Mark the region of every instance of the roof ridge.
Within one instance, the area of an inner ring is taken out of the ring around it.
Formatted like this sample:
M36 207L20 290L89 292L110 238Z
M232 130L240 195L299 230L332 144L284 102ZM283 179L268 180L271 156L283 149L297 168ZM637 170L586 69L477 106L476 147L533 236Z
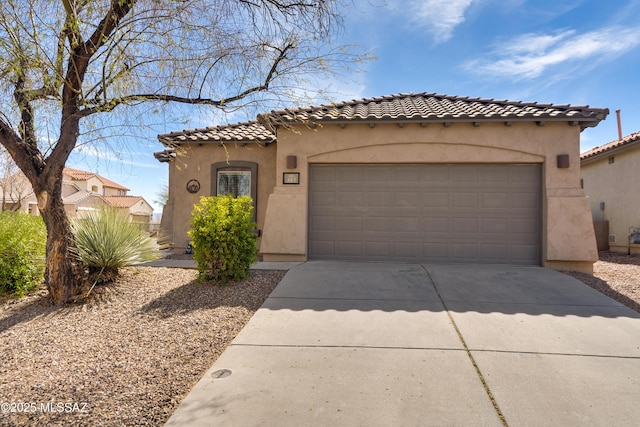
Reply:
M557 104L551 103L541 103L534 101L527 101L474 97L443 94L432 92L421 92L417 93L410 92L371 97L366 97L331 103L313 105L302 107L287 107L283 109L276 110L272 110L271 113L275 114L284 112L291 113L310 110L314 111L324 109L337 108L357 105L363 103L380 103L386 101L390 101L399 100L405 98L435 98L443 100L472 102L476 102L484 104L497 104L527 107L547 108L581 110L585 109L598 110L598 108L594 108L587 105Z

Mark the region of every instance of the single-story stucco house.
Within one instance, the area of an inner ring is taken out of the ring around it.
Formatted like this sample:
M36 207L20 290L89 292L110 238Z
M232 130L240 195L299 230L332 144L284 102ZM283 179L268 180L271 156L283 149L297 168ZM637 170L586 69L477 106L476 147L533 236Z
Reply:
M589 198L592 215L600 237L598 244L600 248L622 253L640 254L640 185L640 132L636 132L585 152L581 156L581 177L585 193Z
M187 247L190 214L199 197L227 193L250 195L254 200L259 234L259 251L265 261L298 261L311 259L372 260L523 264L590 272L598 256L588 200L580 185L580 131L597 124L609 114L608 109L579 106L544 104L421 93L386 96L261 114L255 121L162 134L157 137L167 150L154 154L158 160L169 164L169 199L163 214L163 230L171 236L174 251Z

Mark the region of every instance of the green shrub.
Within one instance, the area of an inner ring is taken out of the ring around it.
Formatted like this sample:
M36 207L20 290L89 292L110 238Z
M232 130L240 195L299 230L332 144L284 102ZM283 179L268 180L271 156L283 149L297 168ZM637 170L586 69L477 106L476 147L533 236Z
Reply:
M192 214L189 235L192 239L193 254L201 278L224 284L228 281L237 281L246 279L249 275L250 264L256 261L256 236L254 232L256 225L252 220L253 207L251 198L246 196L236 197L229 196L201 197L199 204L195 205Z
M118 269L135 263L153 260L159 257L158 251L154 241L149 237L147 233L139 228L138 224L131 222L128 215L115 209L104 209L99 211L94 211L72 220L72 227L77 246L78 256L84 265L89 271L90 276L100 275L107 278L111 278L118 274Z
M44 277L46 242L46 229L42 218L13 212L0 212L0 292L11 293L22 296L42 282Z

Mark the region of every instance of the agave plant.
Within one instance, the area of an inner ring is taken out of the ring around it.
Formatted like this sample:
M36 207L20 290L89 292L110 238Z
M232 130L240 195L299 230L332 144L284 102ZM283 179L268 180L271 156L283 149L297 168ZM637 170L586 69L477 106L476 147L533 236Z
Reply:
M115 209L111 208L92 212L76 218L71 222L76 241L78 256L82 262L89 270L90 276L114 277L120 268L136 263L157 259L159 256L156 244L149 236L134 223L129 220L129 216Z

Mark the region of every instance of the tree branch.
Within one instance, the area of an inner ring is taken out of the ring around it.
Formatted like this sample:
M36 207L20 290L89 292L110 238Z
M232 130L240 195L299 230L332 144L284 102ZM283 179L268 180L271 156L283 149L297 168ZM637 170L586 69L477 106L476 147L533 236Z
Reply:
M173 102L185 104L200 105L209 105L217 107L221 107L243 99L250 95L250 94L268 90L270 84L278 75L278 67L287 57L288 52L296 48L295 43L289 42L283 47L275 48L279 53L273 62L262 84L251 87L231 97L217 100L216 99L197 97L182 97L174 95L164 94L135 94L114 99L96 106L84 108L77 113L81 117L86 117L93 114L103 112L110 112L120 105L125 105L140 101L150 101Z

